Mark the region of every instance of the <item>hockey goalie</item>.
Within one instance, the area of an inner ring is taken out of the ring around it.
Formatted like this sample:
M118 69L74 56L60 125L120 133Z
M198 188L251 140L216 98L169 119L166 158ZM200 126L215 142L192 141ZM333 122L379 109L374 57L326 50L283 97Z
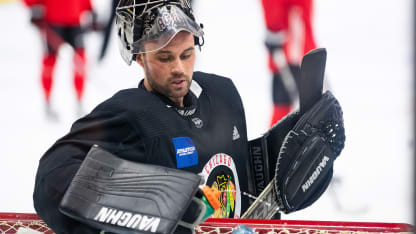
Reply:
M238 91L230 78L194 70L197 49L201 49L204 43L204 33L202 25L197 20L187 0L120 0L116 10L116 30L121 56L128 65L135 62L144 70L144 76L135 88L121 90L98 105L88 114L74 122L69 132L53 144L40 159L35 182L34 203L37 214L57 233L187 233L193 232L194 227L208 218L261 218L274 217L277 210L288 213L305 208L318 199L325 190L331 180L334 162L343 148L345 138L341 105L330 91L322 94L322 82L326 53L324 49L315 50L305 57L305 64L302 69L305 84L301 91L301 105L299 111L289 114L258 139L248 141L244 109ZM271 196L274 205L278 208L257 216L259 207L252 197ZM271 192L260 195L262 190Z

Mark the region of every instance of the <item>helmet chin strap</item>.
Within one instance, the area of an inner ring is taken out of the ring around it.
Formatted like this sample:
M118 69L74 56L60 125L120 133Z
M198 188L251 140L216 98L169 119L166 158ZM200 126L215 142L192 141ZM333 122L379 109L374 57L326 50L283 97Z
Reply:
M194 43L197 47L198 45L198 47L201 52L201 47L204 45L205 41L204 42L204 37L200 37L194 36ZM203 24L201 24L203 23L199 24L202 30L203 28Z

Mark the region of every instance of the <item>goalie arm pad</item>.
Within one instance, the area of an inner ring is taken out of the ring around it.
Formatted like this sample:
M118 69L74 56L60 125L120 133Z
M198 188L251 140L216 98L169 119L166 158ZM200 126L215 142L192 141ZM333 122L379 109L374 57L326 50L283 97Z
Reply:
M250 193L258 197L274 176L279 151L284 139L287 134L295 125L298 120L300 115L297 111L286 116L276 124L267 132L262 136L248 142L249 150L249 177Z
M70 217L98 229L118 233L172 233L184 215L187 208L192 204L192 209L203 212L205 207L198 206L198 202L193 201L203 179L199 175L175 169L152 165L133 162L122 159L103 150L97 146L93 146L81 166L64 195L59 208L61 212ZM194 221L195 217L187 217L190 222Z

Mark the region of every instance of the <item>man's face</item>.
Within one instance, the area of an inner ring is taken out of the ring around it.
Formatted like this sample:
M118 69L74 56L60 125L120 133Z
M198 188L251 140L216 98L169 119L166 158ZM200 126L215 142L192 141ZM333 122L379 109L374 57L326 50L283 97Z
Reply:
M144 85L148 91L154 90L170 99L179 106L183 106L183 98L187 93L191 84L193 71L195 60L194 38L192 34L183 30L177 34L170 42L168 45L154 52L137 55L137 62L144 68L145 76ZM152 45L150 41L145 46L151 47Z

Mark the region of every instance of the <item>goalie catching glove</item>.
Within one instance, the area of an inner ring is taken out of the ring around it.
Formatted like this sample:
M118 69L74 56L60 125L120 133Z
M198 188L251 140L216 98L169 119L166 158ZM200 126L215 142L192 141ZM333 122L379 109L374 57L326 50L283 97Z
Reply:
M315 202L322 194L328 186L333 174L333 163L344 147L345 137L342 108L330 91L327 91L306 113L302 115L298 112L292 113L280 121L262 137L249 142L252 161L252 165L261 158L264 170L262 177L266 179L262 184L268 184L267 175L274 175L274 187L276 196L275 199L280 211L288 213L305 208ZM254 168L260 168L255 165L252 167L255 192L258 196L258 184L262 181L255 176L260 173ZM255 148L261 149L261 157L253 158L253 153Z
M66 192L60 204L59 210L66 215L97 229L117 233L173 233L177 227L183 232L189 233L193 232L195 226L202 222L213 213L213 209L218 208L219 204L213 204L215 200L219 203L217 194L207 191L207 188L199 189L200 185L204 182L201 176L188 172L160 166L138 163L125 160L103 150L97 146L93 146L85 159Z

